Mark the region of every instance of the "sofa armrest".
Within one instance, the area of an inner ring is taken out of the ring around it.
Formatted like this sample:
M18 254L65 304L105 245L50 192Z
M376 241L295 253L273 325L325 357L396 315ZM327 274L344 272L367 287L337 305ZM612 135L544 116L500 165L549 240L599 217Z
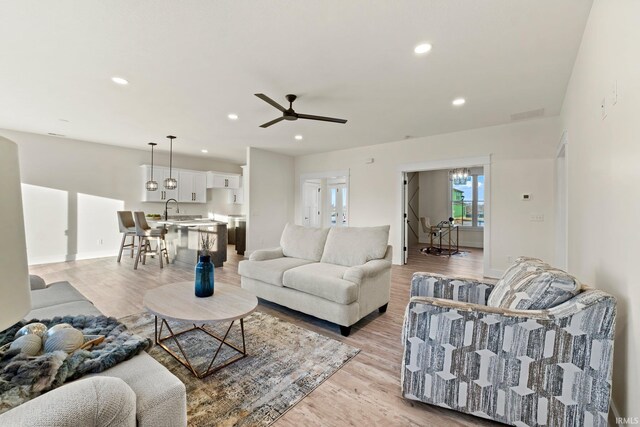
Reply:
M29 275L30 284L30 288L32 291L35 290L39 290L44 289L46 288L46 284L44 280L40 276L34 275Z
M539 424L570 424L572 414L608 414L611 385L612 362L616 309L615 298L601 291L587 291L552 309L540 310L517 310L488 307L483 305L430 297L412 297L406 309L403 336L404 349L401 379L403 396L467 413L480 411L490 418L511 425L530 422L529 414L543 414L544 420L538 419ZM513 405L514 410L506 410L504 404L495 405L495 400L483 398L489 392L494 396L526 396L530 406ZM572 402L577 404L570 410L547 410L548 390L554 390L553 396L559 402ZM448 393L447 390L465 390L460 393ZM507 370L509 381L504 381Z
M29 427L44 426L69 427L81 426L136 426L136 396L131 388L121 379L106 377L94 377L73 382L62 386L14 408L0 415L0 425Z
M343 275L343 279L360 284L366 278L375 276L391 268L391 262L384 259L379 259L375 260L372 260L362 265L348 268Z
M281 247L275 247L277 248L272 248L257 250L252 253L251 254L249 259L252 261L262 261L280 258L284 256L283 252Z
M488 298L495 285L473 279L457 277L450 277L433 273L417 272L413 274L411 285L411 297L418 296L430 297L447 299L485 305Z

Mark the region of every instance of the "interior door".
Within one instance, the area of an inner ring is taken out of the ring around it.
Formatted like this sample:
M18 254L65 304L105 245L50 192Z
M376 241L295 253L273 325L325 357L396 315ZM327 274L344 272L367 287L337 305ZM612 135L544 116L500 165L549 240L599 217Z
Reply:
M328 185L329 195L329 226L334 227L343 227L348 225L348 201L347 184L333 184Z
M402 244L403 255L402 256L403 264L407 264L408 260L408 252L407 247L409 238L408 215L409 208L408 187L408 180L407 173L403 173L403 185L402 198L403 210L402 231L402 235L403 239Z
M321 189L319 184L308 182L304 182L303 213L304 211L303 225L310 227L320 227L321 213L320 201Z

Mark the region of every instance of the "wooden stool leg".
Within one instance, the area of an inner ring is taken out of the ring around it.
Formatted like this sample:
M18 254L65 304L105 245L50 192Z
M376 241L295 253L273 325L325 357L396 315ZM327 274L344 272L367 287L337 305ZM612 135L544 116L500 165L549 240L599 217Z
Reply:
M142 264L145 265L146 265L146 257L151 248L149 241L147 237L142 237L144 243L143 244Z
M141 237L139 237L138 251L136 257L134 265L134 270L137 269L138 264L141 256L142 256L142 252L143 238Z
M163 267L163 258L161 250L161 240L158 236L156 246L157 244L156 250L158 255L160 268L162 269Z
M136 236L134 235L132 235L131 250L130 257L132 258L134 257L134 253L136 248L136 242L135 244Z
M122 252L123 254L124 247L126 240L127 234L125 233L123 233L123 235L117 259L118 264L120 261L121 263Z

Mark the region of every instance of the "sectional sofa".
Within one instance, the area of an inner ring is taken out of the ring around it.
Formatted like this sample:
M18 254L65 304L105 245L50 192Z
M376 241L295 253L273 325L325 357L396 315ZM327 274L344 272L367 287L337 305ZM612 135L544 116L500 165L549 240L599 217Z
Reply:
M186 403L186 390L183 383L158 362L146 353L142 353L99 374L66 384L0 415L0 426L54 426L58 427L85 426L135 426L164 427L187 426ZM24 318L50 319L56 316L71 315L102 315L97 308L68 282L57 282L46 286L44 281L36 276L31 276L32 311Z
M370 313L378 309L381 313L385 312L389 300L391 279L392 247L388 246L389 226L365 227L310 228L291 224L287 224L282 234L279 247L254 251L248 260L240 261L238 271L241 276L241 286L261 298L316 317L338 324L344 336L349 336L351 326Z

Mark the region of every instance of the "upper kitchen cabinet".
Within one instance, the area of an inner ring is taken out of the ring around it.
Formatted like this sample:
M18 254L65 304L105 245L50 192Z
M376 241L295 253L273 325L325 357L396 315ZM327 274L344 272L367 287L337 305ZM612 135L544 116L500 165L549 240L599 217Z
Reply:
M207 203L207 179L206 172L180 170L179 173L178 184L179 202L184 203Z
M235 174L216 172L207 172L207 188L217 188L236 189L240 188L240 180L241 176L239 174Z
M158 189L155 191L147 191L144 184L151 178L151 167L148 165L141 165L142 179L141 185L143 202L165 202L172 198L177 200L182 203L207 203L206 185L207 183L207 172L176 169L172 169L172 177L178 180L178 184L177 189L171 190L164 189L164 180L169 177L169 168L154 166L154 179L158 184Z

